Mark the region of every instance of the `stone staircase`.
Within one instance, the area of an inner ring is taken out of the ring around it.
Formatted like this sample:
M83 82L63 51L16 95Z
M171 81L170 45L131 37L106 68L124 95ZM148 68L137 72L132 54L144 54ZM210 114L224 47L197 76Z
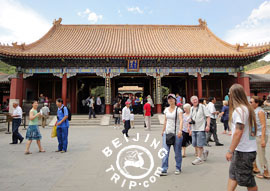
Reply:
M97 115L96 117L98 118L91 118L89 121L88 115L72 115L72 119L70 122L70 126L76 127L76 126L95 127L102 125L101 124L101 120L107 119L105 118L103 117L106 116L107 116L109 126L114 126L114 119L112 115ZM144 125L144 119L143 115L135 115L135 127L143 127ZM156 126L160 126L158 115L154 115L151 119L151 123L153 127ZM121 123L122 125L122 122Z
M100 125L100 121L101 121L103 115L96 115L96 118L93 118L93 116L90 120L88 115L72 115L72 120L69 122L70 126L87 126L96 127Z

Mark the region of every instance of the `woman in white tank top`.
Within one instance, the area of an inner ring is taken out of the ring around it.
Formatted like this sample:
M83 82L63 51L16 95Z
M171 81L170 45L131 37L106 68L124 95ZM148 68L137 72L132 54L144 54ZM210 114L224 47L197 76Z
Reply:
M259 160L259 164L261 168L264 171L261 175L260 171L257 166L255 161L253 171L256 173L260 173L260 174L256 175L257 178L263 178L270 179L270 175L269 174L267 160L265 154L266 156L266 150L265 152L266 145L268 141L268 137L269 133L266 125L266 121L267 117L265 112L261 107L263 103L263 101L257 96L253 96L250 101L250 103L254 109L256 117L257 129L256 139L257 145L257 155Z

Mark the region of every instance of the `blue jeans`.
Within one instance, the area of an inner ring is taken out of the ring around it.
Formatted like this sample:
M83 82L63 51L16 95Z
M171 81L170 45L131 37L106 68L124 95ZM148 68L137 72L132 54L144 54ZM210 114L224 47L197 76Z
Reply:
M19 128L21 123L21 119L13 119L12 122L12 143L18 143L18 140L22 141L23 139L23 138L19 132Z
M176 135L175 144L172 146L174 147L175 157L176 165L176 169L181 171L182 159L182 145L183 137L179 138ZM164 147L167 151L168 152L162 160L162 166L163 172L167 172L168 168L169 154L170 150L170 146L166 144L166 135L164 132L163 137L163 149Z
M61 151L67 151L68 141L68 128L70 127L57 127L57 132L58 144L59 142L58 146L58 150Z
M127 135L125 136L128 136L128 132L131 127L130 122L130 120L126 120L124 124L124 130L122 130L122 133Z
M94 119L96 117L95 114L95 110L91 107L89 107L89 119L91 119L91 115L93 114Z

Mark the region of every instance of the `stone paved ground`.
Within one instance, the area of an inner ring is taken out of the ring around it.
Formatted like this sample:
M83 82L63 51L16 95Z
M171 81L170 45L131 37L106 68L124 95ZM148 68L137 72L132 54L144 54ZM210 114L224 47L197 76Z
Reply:
M42 144L47 152L45 153L39 153L36 144L32 144L31 150L33 154L27 156L23 154L25 147L25 142L18 145L11 145L7 144L11 141L11 135L7 135L3 132L0 132L0 191L34 191L38 190L45 191L49 190L58 191L82 191L86 190L101 191L109 191L129 190L130 180L126 180L124 188L120 189L125 178L115 169L115 173L120 175L120 179L116 184L110 180L114 173L113 171L105 172L112 164L116 168L115 164L117 152L126 145L139 144L149 149L153 155L155 163L155 168L159 166L161 162L157 155L157 151L161 146L159 145L157 150L149 147L150 142L144 143L147 133L150 133L149 141L155 139L161 140L160 134L162 126L154 126L151 132L144 131L142 126L138 126L134 129L130 130L131 141L135 136L136 133L140 133L141 139L138 143L133 141L126 143L119 130L115 130L107 126L103 126L91 127L84 126L80 127L70 127L69 138L69 149L67 153L63 154L53 152L57 149L57 140L50 138L51 128L41 129L43 137ZM137 186L134 190L173 191L177 190L186 191L195 191L199 190L204 191L221 191L226 190L229 163L225 159L225 154L228 148L230 140L230 136L221 134L223 126L219 125L219 139L226 145L223 147L217 147L213 146L209 148L210 154L207 162L199 166L194 166L190 164L194 157L194 150L190 146L187 151L187 158L183 159L182 170L182 174L178 176L174 175L174 152L171 153L170 161L169 176L157 178L154 184L150 183L150 187L146 188L139 184L149 180L153 173L144 179L137 181ZM257 180L260 190L267 191L270 189L270 180ZM107 159L101 151L108 145L113 151L113 154ZM111 141L116 138L119 138L123 145L114 150ZM267 158L270 163L270 144L267 145ZM25 130L19 131L25 136ZM246 190L240 187L236 190ZM149 165L146 161L145 166Z

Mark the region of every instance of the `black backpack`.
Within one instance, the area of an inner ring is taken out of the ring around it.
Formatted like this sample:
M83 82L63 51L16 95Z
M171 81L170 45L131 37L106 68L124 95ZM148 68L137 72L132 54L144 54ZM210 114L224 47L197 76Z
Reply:
M68 111L68 121L71 121L72 115L68 107L66 107ZM64 109L65 105L62 109L63 115L64 113Z

